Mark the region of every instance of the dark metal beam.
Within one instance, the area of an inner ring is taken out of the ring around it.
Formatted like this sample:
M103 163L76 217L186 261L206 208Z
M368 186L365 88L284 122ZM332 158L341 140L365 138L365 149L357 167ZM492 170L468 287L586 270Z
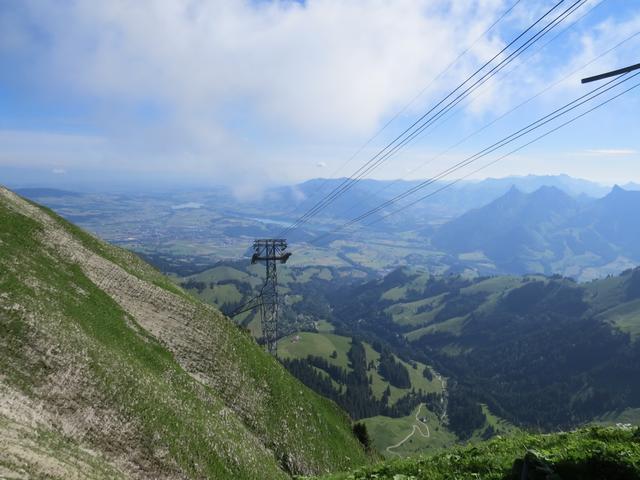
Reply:
M590 77L582 79L581 82L583 84L604 79L611 77L620 75L636 70L640 69L640 63L635 65L634 65L623 68L609 72Z

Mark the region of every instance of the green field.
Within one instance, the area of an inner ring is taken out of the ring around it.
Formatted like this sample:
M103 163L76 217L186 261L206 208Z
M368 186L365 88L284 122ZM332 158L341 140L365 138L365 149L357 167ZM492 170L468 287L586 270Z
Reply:
M278 354L282 359L305 358L309 355L324 357L329 362L350 371L352 371L347 354L351 346L351 338L327 332L318 333L300 332L281 339L278 344ZM367 375L372 379L371 388L376 398L381 398L386 388L390 389L389 404L394 403L413 389L417 391L441 393L443 389L443 382L436 376L430 381L422 374L428 367L416 361L415 367L397 358L394 359L399 362L407 369L412 387L401 389L389 384L379 373L377 368L381 354L374 350L372 346L365 342L364 346L367 364L373 361L373 368L369 368ZM411 433L415 419L415 412L405 418L392 418L380 416L364 419L376 449L385 455L393 455L385 448L398 442ZM434 413L422 407L421 416L426 418L431 433L429 438L416 434L395 451L398 456L420 451L439 449L454 442L456 436L446 430ZM330 358L334 350L337 354L336 358ZM328 322L322 326L327 328ZM333 380L334 388L337 384Z
M301 332L280 339L278 343L278 355L282 358L305 358L309 355L319 356L327 359L330 363L343 368L348 368L349 362L347 357L347 353L350 347L350 338L329 333L321 333ZM337 358L333 359L331 355L333 351L337 351Z
M601 417L593 423L605 425L628 424L636 426L640 426L640 408L629 408L619 411L615 411Z
M640 300L636 300L612 308L602 313L599 318L604 319L624 332L629 333L633 339L640 337Z
M410 341L414 341L427 334L441 333L445 332L455 336L459 335L467 319L467 315L463 317L454 317L442 322L426 326L408 333L404 336Z
M426 393L431 392L440 393L442 390L441 382L434 378L432 381L427 380L423 374L425 368L429 368L422 363L416 362L416 368L401 360L395 357L395 360L400 362L408 371L411 383L411 387L406 389L401 389L389 384L378 372L376 368L368 371L373 380L372 389L376 397L380 398L387 387L390 388L391 394L389 398L392 404L412 389L421 390ZM364 343L367 359L367 363L373 361L377 366L381 355L373 349L369 344Z
M410 325L421 326L430 323L442 308L441 304L444 294L423 299L405 303L397 303L387 308L386 312L392 315L393 320L400 325ZM419 313L416 311L422 307L426 307L430 310Z
M375 448L387 458L402 457L410 455L430 453L443 449L455 444L456 440L455 435L448 431L437 416L428 410L421 404L416 410L406 417L396 418L381 416L372 417L364 420L367 427ZM416 414L419 410L419 421L416 420Z
M310 355L324 357L328 362L351 371L347 354L351 346L351 338L330 333L301 332L282 338L278 343L278 355L284 359L291 359L295 358L302 359ZM427 366L416 361L416 368L395 357L408 371L411 382L411 388L401 389L389 384L377 371L377 366L380 356L369 344L364 343L365 350L367 357L367 363L374 362L376 368L369 369L368 373L372 378L372 390L377 398L381 398L384 392L389 386L391 393L389 402L393 403L412 389L438 393L442 391L441 382L435 378L429 382L422 373ZM334 350L337 354L336 359L330 357Z

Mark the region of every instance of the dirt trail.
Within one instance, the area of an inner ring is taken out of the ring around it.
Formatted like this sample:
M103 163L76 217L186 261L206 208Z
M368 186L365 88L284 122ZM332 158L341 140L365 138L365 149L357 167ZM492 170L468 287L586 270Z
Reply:
M391 454L401 456L401 455L393 450L400 447L418 432L423 438L430 438L430 431L428 426L426 423L419 419L419 414L423 405L426 409L426 404L421 403L418 408L415 414L415 422L412 426L412 431L402 440L396 444L387 447L386 451ZM441 383L443 395L442 400L443 408L444 412L441 419L444 422L446 422L447 397L446 384L446 379L433 370L434 375ZM426 434L424 433L423 428L426 429Z
M396 444L385 448L388 453L400 456L397 452L391 451L401 446L413 436L417 432L424 438L430 438L430 431L428 426L426 423L419 419L419 414L424 404L421 403L416 411L415 416L415 422L412 427L412 431L402 440ZM423 427L427 430L425 434L422 429Z

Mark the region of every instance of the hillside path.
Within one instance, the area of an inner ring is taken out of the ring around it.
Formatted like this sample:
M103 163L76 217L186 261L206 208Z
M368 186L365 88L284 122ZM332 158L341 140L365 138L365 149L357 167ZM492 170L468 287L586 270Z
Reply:
M426 438L430 438L430 431L428 426L426 423L419 419L419 414L424 404L421 403L418 408L415 414L415 419L416 423L413 424L411 433L410 433L402 440L396 444L387 447L386 450L388 453L400 456L397 452L391 451L401 446L413 436L417 431L422 437ZM422 427L426 428L426 434L423 432Z

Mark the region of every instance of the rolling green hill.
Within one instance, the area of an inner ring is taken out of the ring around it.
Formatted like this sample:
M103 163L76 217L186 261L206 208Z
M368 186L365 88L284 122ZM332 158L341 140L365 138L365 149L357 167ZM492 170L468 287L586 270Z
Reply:
M335 404L320 397L290 376L283 367L218 311L187 294L134 255L98 240L49 212L0 187L0 478L203 478L264 479L286 478L291 474L318 474L362 465L368 458L353 434L349 418Z
M470 438L487 419L479 406L486 403L495 414L517 425L550 430L577 426L605 416L615 418L617 413L640 407L640 385L628 379L637 378L640 373L640 268L627 270L618 276L582 283L558 276L489 277L437 276L406 269L393 272L384 278L348 289L335 301L332 321L340 331L348 331L370 342L385 342L402 358L431 364L448 379L449 409L449 427L463 439Z
M351 338L330 333L301 332L283 338L278 342L279 356L283 359L304 359L310 355L323 357L328 363L345 369L347 374L353 371L348 355L351 344ZM423 374L424 370L429 367L417 362L411 365L394 356L394 359L404 367L408 373L410 384L405 387L399 388L393 385L379 373L380 355L371 345L364 343L367 367L367 375L371 377L371 387L375 398L381 398L384 392L388 388L390 392L389 401L391 405L412 390L421 390L426 393L442 393L441 382L433 376L429 381ZM336 358L331 358L334 351Z
M628 270L621 275L584 283L557 276L528 275L522 276L470 277L457 275L437 276L419 270L399 269L379 279L363 282L356 279L341 283L334 272L332 281L318 279L319 267L289 270L284 280L290 309L309 322L298 324L281 339L279 347L284 360L309 361L309 356L318 356L337 367L344 368L346 376L353 372L349 351L353 337L364 344L366 370L362 371L360 388L347 388L352 377L336 375L328 366L312 359L310 368L296 363L290 370L312 388L342 405L356 418L366 419L374 445L384 454L386 447L401 440L413 430L411 414L423 402L447 433L454 432L459 439L475 441L492 434L492 416L525 428L533 427L548 430L572 427L600 419L624 418L626 411L640 408L640 392L636 383L625 380L640 374L640 344L636 340L640 332L640 269ZM447 422L443 421L434 399L407 396L399 409L386 410L380 405L381 395L389 386L388 402L390 406L414 390L431 391L415 382L399 390L379 373L379 353L387 348L393 353L393 358L411 374L418 373L428 364L448 379ZM428 441L412 437L413 444L429 444L431 449L446 445L447 441ZM410 452L411 442L397 450L402 454ZM377 357L370 359L374 345ZM316 302L302 302L309 296Z

